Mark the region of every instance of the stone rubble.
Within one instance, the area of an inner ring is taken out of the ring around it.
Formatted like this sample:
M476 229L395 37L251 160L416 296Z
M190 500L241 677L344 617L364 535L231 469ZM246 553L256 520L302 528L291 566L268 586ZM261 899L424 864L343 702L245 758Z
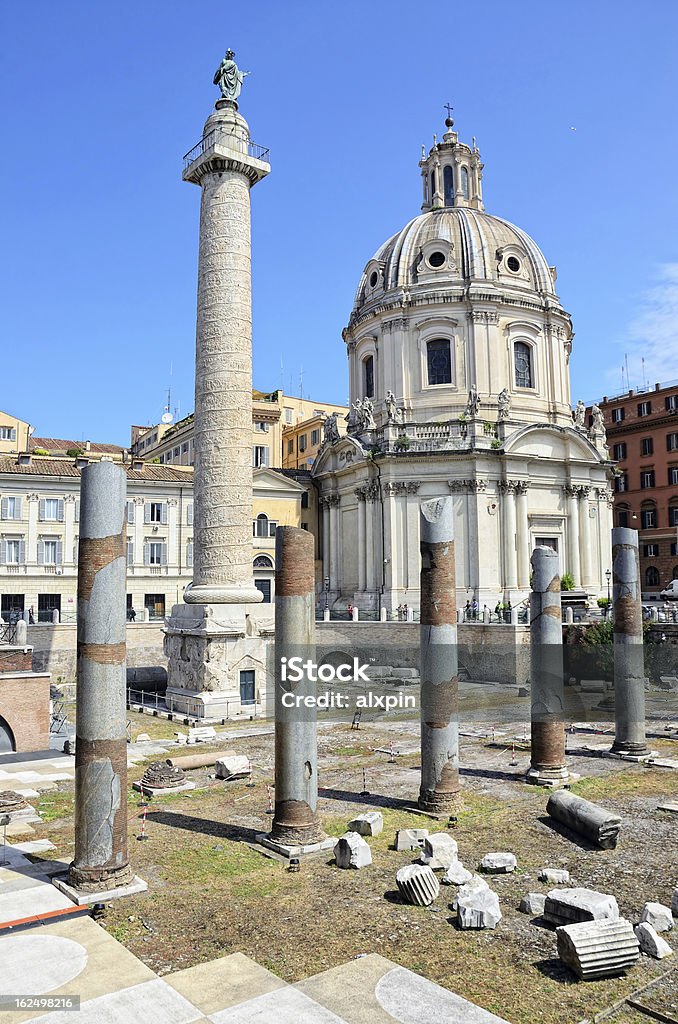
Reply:
M424 839L424 848L420 858L421 863L429 866L433 869L446 869L458 859L458 843L446 833L440 832L431 834Z
M429 829L398 829L395 834L395 840L394 844L397 851L416 850L423 850L424 840L429 834Z
M458 907L458 901L460 896L465 898L475 893L478 893L489 889L489 885L484 879L477 875L473 875L469 881L460 886L451 904L451 909L456 911Z
M355 832L363 836L378 836L383 830L383 815L377 811L373 811L359 815L348 824L348 831Z
M442 879L443 884L450 884L460 886L472 880L473 874L464 867L461 861L456 861L451 864Z
M639 943L630 922L621 918L580 922L556 928L558 956L583 980L607 977L621 974L634 965L639 957Z
M353 868L360 869L373 863L369 846L363 837L356 832L348 832L339 839L334 848L334 855L337 866L343 869Z
M658 933L672 930L673 926L673 922L672 911L666 906L657 902L647 902L644 906L640 919L640 923L647 923Z
M563 869L543 868L539 872L538 877L540 881L542 881L553 884L564 884L570 882L570 875L568 871Z
M515 855L507 852L496 852L486 854L483 858L478 869L488 873L498 874L503 873L511 873L515 871L517 864Z
M141 787L156 789L170 789L183 786L186 780L183 770L173 765L170 759L153 762L146 768L141 780Z
M218 779L228 780L234 778L247 776L250 771L250 761L245 755L231 755L218 758L215 763L215 774Z
M502 917L499 905L499 899L497 894L486 885L484 889L476 888L464 893L468 886L462 886L457 896L457 924L462 929L494 929Z
M430 866L419 864L410 864L400 869L396 875L396 884L402 896L410 903L417 906L429 906L435 900L439 893L439 882Z
M522 913L534 915L543 915L546 897L544 894L533 892L528 892L521 901L519 909Z
M645 922L642 922L636 926L634 930L642 951L653 958L662 959L673 954L673 950L666 940L657 934L656 930L649 924Z
M543 916L548 921L556 925L567 925L573 923L604 920L616 920L620 917L617 902L613 896L584 888L553 889L547 894Z

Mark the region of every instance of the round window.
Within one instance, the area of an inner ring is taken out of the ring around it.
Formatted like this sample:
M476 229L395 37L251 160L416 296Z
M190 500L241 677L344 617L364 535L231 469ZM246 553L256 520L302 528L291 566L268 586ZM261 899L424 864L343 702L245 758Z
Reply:
M520 270L521 266L520 262L517 257L512 255L508 257L507 262L508 269L512 272L516 273Z
M442 266L445 262L445 254L439 251L434 251L436 252L431 253L428 259L429 265L433 268L438 268Z
M369 281L370 287L374 288L378 281L378 275L376 271L373 271L370 276Z

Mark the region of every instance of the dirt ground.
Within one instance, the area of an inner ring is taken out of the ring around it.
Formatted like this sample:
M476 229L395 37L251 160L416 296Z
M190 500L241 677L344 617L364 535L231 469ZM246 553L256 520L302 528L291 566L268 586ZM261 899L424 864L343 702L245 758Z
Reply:
M660 962L644 957L626 977L582 984L557 960L554 930L516 910L526 891L546 892L550 887L536 879L542 865L569 869L572 883L614 894L624 916L637 923L645 900L669 903L678 881L678 816L656 810L662 800L678 797L678 770L645 767L601 757L599 750L584 750L586 745L603 747L609 737L584 734L568 735L570 769L583 776L572 789L622 815L623 822L617 849L602 851L557 830L544 813L548 794L522 782L529 758L521 726L510 725L503 736L461 736L464 806L452 831L464 865L473 870L487 851L508 850L518 857L516 874L494 877L490 883L499 894L503 918L495 931L463 932L456 929L450 907L455 887L443 887L434 906L426 909L402 904L395 886L395 872L415 856L393 850L394 830L410 826L440 830L443 826L410 812L419 786L418 726L413 721L364 722L358 732L345 723L319 727L320 812L326 833L340 836L355 813L376 808L384 814L384 833L369 840L374 864L360 872L337 870L330 852L303 860L299 873L289 873L283 863L265 856L255 842L256 833L270 829L267 786L273 785L273 739L271 723L244 723L262 732L252 737L232 739L233 728L220 730L220 745L247 754L255 764L253 788L244 779L225 783L209 777L209 769L190 772L197 790L153 799L148 809L147 841L139 841L142 810L138 794L129 790L129 850L136 872L149 882L149 893L110 904L103 925L160 975L239 950L291 983L363 954L375 951L474 1001L514 1024L578 1024L611 1007L655 978L667 978L638 996L638 1002L678 1021L678 971L671 971L671 958ZM35 831L55 843L59 857L70 858L73 844L72 791L46 793L40 807L46 819ZM172 724L132 714L134 734L173 735ZM611 1019L618 1024L637 1024L650 1018L625 1005ZM678 758L678 741L662 738L651 743L665 757ZM142 776L143 764L130 770L130 782Z

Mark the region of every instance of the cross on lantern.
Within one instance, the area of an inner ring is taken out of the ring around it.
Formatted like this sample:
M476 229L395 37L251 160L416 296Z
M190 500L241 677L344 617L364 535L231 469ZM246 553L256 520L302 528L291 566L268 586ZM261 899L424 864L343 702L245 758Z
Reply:
M448 119L449 117L451 120L451 113L454 108L448 103L443 108L447 110Z

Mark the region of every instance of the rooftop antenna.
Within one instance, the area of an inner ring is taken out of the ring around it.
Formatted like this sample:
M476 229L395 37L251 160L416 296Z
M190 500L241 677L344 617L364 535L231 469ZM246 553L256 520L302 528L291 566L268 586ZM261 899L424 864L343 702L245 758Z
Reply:
M627 390L630 390L630 384L628 364L628 356L626 352L625 355L625 366L626 372Z
M299 379L300 399L303 399L303 377L304 375L303 366L301 366L300 369Z
M645 361L644 357L641 357L643 386L645 390L647 387L647 380L645 370Z
M162 423L167 425L172 423L174 418L171 411L171 386L169 386L167 393L167 402L161 420Z

